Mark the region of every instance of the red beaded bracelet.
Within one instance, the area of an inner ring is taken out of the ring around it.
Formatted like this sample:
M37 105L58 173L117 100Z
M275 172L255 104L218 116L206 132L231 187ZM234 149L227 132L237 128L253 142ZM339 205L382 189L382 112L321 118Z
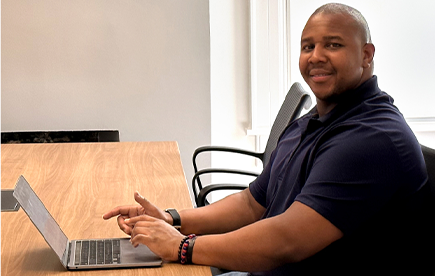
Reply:
M187 261L190 263L192 263L193 248L197 237L196 236L192 238L189 241L189 243L187 251Z
M181 264L186 264L191 262L193 247L196 237L196 235L194 234L190 234L190 235L184 238L183 239L180 244L178 255L178 258Z

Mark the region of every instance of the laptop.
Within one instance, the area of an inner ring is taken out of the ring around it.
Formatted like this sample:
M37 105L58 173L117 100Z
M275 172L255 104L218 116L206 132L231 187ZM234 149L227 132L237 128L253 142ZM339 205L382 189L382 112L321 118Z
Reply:
M148 267L154 267L159 266L163 263L160 258L150 251L148 247L142 244L135 248L130 243L129 238L107 239L75 240L70 241L26 180L23 176L20 176L14 189L13 195L30 219L59 258L63 266L69 270L99 269L106 268Z

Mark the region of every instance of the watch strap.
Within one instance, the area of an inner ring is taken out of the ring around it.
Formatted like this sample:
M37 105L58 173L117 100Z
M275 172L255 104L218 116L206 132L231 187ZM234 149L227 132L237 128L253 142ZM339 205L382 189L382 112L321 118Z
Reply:
M181 226L181 219L179 214L176 209L168 208L170 209L166 209L165 212L169 213L171 216L173 220L173 226L176 228L180 228Z

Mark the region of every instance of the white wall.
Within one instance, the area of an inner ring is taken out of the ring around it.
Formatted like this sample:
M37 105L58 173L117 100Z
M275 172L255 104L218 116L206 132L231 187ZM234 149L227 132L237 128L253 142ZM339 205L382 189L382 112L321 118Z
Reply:
M2 37L1 128L4 131L103 129L119 129L121 141L143 141L176 140L179 144L183 163L189 183L192 176L191 156L196 146L211 143L210 114L210 61L209 2L201 0L126 0L82 0L66 1L44 0L39 1L19 0L3 0L1 4Z

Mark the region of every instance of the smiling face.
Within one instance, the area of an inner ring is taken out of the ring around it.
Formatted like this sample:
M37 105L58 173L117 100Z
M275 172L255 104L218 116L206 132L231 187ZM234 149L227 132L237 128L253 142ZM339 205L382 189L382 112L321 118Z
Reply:
M301 50L299 64L300 70L303 77L317 98L318 110L319 114L325 114L331 110L337 103L337 97L345 91L356 88L372 76L372 71L369 64L373 61L374 50L374 46L370 43L364 40L364 36L354 19L350 16L345 14L331 14L319 13L312 16L308 21L303 31L301 39Z

